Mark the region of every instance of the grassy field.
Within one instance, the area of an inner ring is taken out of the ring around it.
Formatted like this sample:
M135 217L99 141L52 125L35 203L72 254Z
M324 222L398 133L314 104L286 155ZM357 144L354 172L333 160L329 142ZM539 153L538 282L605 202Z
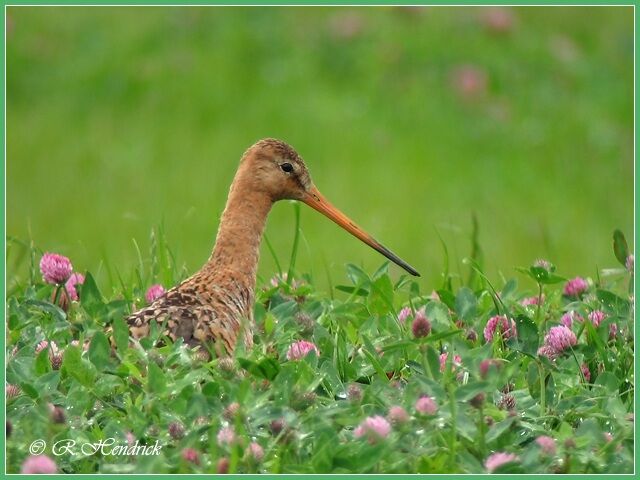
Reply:
M71 255L78 270L91 269L104 292L116 285L116 270L127 278L139 262L134 238L147 259L152 228L162 224L178 264L194 272L209 254L230 181L242 152L260 137L275 136L290 142L306 160L317 185L337 206L422 272L429 289L439 282L444 256L439 236L448 244L452 272L465 271L459 261L469 254L473 213L477 216L486 269L491 278L544 256L571 272L592 275L610 260L610 234L615 227L632 230L633 168L633 11L628 8L516 8L496 11L479 8L7 8L7 235L45 250ZM345 263L353 262L373 272L383 259L307 208L301 209L304 238L298 260L299 271L312 273L318 288L326 288L326 275L342 283ZM273 210L266 232L277 253L287 256L293 236L292 206L283 203ZM8 275L11 282L26 280L27 255L19 243L10 243ZM275 270L274 261L264 248L260 272L267 279Z

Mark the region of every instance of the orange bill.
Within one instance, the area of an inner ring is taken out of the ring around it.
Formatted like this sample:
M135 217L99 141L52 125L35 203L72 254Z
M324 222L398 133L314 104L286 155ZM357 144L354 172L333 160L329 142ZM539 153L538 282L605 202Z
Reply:
M327 217L356 237L414 276L420 276L420 274L412 267L377 241L352 221L329 202L324 197L314 185L305 195L302 201Z

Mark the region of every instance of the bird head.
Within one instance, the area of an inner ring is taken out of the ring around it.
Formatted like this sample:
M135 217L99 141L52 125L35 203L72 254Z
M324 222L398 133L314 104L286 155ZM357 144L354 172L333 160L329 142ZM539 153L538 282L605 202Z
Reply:
M334 206L323 196L313 183L308 170L303 160L293 148L284 142L274 139L262 139L248 149L243 158L241 168L244 167L251 172L252 188L264 192L274 201L289 199L301 201L326 216L347 231L413 275L420 276L417 271L377 241Z

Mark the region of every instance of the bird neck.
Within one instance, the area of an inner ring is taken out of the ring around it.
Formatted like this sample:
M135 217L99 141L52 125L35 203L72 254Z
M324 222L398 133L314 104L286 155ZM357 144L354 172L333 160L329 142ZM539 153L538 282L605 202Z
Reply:
M238 175L232 184L226 206L222 215L214 249L205 268L219 275L230 276L244 284L243 286L253 291L255 287L260 245L268 214L273 204L272 199L264 192L256 190L251 186L250 182L243 181L242 175Z

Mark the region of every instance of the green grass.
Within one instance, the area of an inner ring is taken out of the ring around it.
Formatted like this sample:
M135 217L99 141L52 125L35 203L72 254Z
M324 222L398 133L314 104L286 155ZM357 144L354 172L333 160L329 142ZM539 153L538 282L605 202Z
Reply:
M179 342L170 343L158 328L138 343L130 343L122 317L135 305L140 306L151 278L168 276L171 283L182 276L166 259L170 257L165 245L158 242L155 257L146 262L136 281L126 282L110 296L103 295L90 273L79 290L80 299L66 311L51 303L56 287L37 280L8 295L7 382L15 392L7 397L7 418L13 427L7 442L7 470L18 473L35 439L46 442L45 453L55 460L58 470L65 473L216 473L225 461L231 473L486 473L485 461L495 452L515 453L518 459L495 470L501 473L631 473L633 469L634 358L633 303L630 297L631 274L624 268L604 269L584 293L574 298L562 295L565 270L532 266L507 279L493 279L472 262L476 275L467 281L447 274L436 295L409 277L390 277L386 263L372 275L352 264L347 267L348 282L336 286L340 299L319 291L307 275L289 276L287 281L260 283L255 308L255 347L250 351L237 348L233 359L205 359ZM550 329L559 326L562 315L573 310L584 319L571 325L576 341L553 361L537 353ZM358 438L357 428L369 416L386 416L392 406L401 406L407 413L406 422L392 425L387 437ZM496 314L512 318L518 335L485 339L484 328ZM127 434L133 444L161 446L159 456L111 455L113 446L128 446ZM313 342L320 351L301 360L286 359L291 343L302 339ZM427 336L415 337L413 325L422 308L432 328ZM607 256L624 264L629 252L623 237L618 232L615 253ZM438 411L422 414L415 404L421 396L431 396ZM244 452L251 441L259 444L265 455L256 462ZM535 440L542 436L552 436L556 451L545 454ZM238 441L228 446L217 438L223 428L232 428ZM592 324L588 314L599 309L606 315L598 327ZM522 305L531 295L545 299L536 306ZM195 449L197 462L184 460L185 449ZM533 291L518 284L523 278L538 285ZM56 344L39 352L36 347L43 339ZM404 322L399 316L401 306L412 311ZM72 447L71 451L54 450L57 441ZM483 375L481 363L488 360L492 364ZM79 454L83 443L88 454Z
M514 8L511 32L494 34L482 24L483 8L427 8L420 11L394 8L51 8L8 7L7 52L7 232L11 237L72 256L76 267L93 271L106 292L119 288L118 272L126 278L138 263L137 245L146 256L151 229L161 223L178 265L193 273L208 257L231 179L241 153L258 138L276 136L292 144L305 158L316 183L329 199L423 274L427 286L439 282L444 260L439 237L445 240L453 260L469 256L473 213L477 216L486 272L511 276L514 267L544 256L573 272L592 275L606 262L610 233L615 227L631 232L633 187L633 8ZM343 280L344 265L352 262L371 271L382 259L306 207L301 208L303 235L297 261L298 270L310 272L318 289ZM474 64L487 75L487 92L467 102L452 88L451 73L461 64ZM291 247L292 221L288 205L276 205L267 225L267 235L281 262ZM26 282L26 262L17 259L29 251L15 247L8 265L8 280ZM260 273L266 278L276 267L264 244ZM465 267L453 262L449 271L467 275Z

